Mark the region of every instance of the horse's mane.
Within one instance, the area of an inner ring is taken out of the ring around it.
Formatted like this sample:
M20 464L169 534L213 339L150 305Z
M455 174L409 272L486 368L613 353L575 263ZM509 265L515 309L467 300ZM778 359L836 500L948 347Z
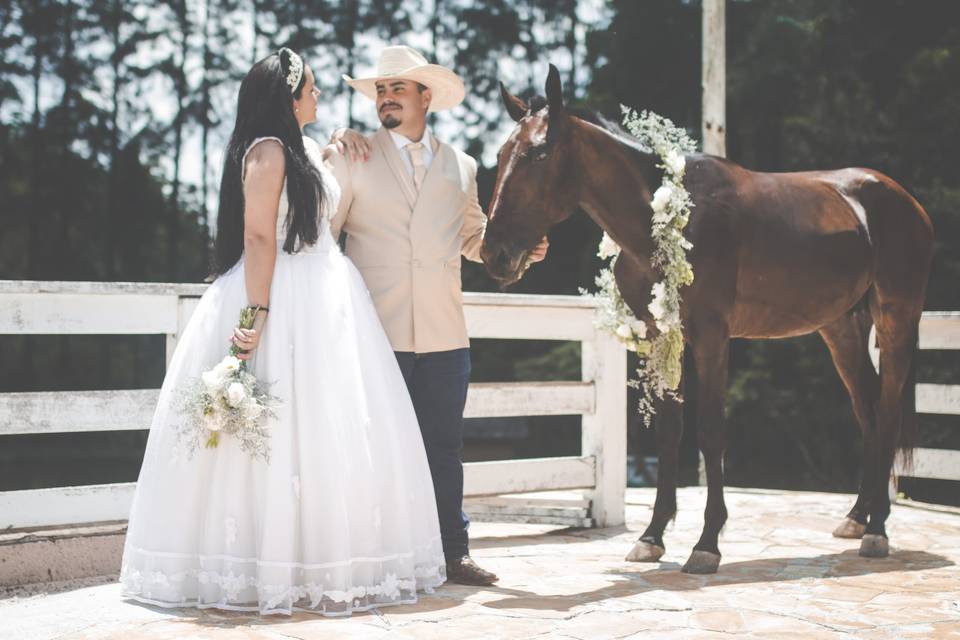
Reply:
M652 154L652 149L646 147L635 137L626 130L618 123L607 118L598 111L577 107L565 106L564 108L567 113L579 119L596 126L610 134L621 143L645 155ZM535 113L547 106L548 102L546 98L540 95L536 95L530 99L529 108L529 113Z

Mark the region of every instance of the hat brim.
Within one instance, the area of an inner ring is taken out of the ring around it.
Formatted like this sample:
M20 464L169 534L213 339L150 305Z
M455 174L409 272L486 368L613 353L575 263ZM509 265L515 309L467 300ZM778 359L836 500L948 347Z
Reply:
M456 73L444 67L433 64L428 64L415 67L392 75L363 78L353 78L343 74L344 81L359 92L372 100L376 101L376 82L394 79L407 80L420 83L426 86L431 90L432 96L429 111L440 111L450 109L460 104L465 96L465 88L462 80Z

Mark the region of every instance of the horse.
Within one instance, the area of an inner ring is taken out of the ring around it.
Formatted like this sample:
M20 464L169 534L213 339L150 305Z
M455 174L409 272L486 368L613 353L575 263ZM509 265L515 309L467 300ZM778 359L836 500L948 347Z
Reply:
M836 537L861 538L859 555L884 558L890 552L885 523L890 512L888 480L898 450L908 461L917 433L914 403L914 359L933 246L933 226L923 207L902 187L883 173L864 168L786 173L754 172L720 156L687 153L683 182L695 204L684 235L693 245L687 254L695 275L693 283L681 289L681 318L685 343L696 369L697 435L706 470L707 496L702 534L681 570L698 574L716 573L721 560L717 538L728 517L723 494L724 413L730 338L774 339L820 332L847 391L863 438L864 460L857 502L833 533ZM524 103L500 83L502 102L516 126L499 151L498 168L481 255L489 275L505 288L522 277L530 250L556 225L580 208L622 248L613 272L623 298L638 320L647 324L647 337L658 335L648 307L659 272L651 263L651 193L663 180L658 157L623 130L599 116L565 107L558 70L551 64L545 84L545 95ZM679 444L683 427L680 398L667 396L657 401L656 436L659 460L656 500L650 523L625 559L656 563L665 552L664 528L675 515ZM871 363L867 344L873 323L880 354L879 375Z

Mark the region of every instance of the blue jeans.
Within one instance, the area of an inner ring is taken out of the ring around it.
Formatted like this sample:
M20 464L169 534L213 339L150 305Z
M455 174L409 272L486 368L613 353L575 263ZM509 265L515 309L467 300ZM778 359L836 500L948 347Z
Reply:
M471 370L470 349L464 349L418 354L411 352L394 352L412 400L421 430L434 486L444 553L448 561L456 559L468 553L468 535L469 519L462 509L463 497L463 468L461 454L463 443L463 415Z

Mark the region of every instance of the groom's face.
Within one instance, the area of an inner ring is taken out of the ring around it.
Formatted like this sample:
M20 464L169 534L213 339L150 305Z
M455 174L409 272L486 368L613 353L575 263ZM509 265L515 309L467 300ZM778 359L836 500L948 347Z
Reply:
M377 95L376 105L379 119L386 128L393 129L403 124L416 126L425 121L426 113L430 103L431 93L429 89L415 82L400 79L380 81L376 83Z

